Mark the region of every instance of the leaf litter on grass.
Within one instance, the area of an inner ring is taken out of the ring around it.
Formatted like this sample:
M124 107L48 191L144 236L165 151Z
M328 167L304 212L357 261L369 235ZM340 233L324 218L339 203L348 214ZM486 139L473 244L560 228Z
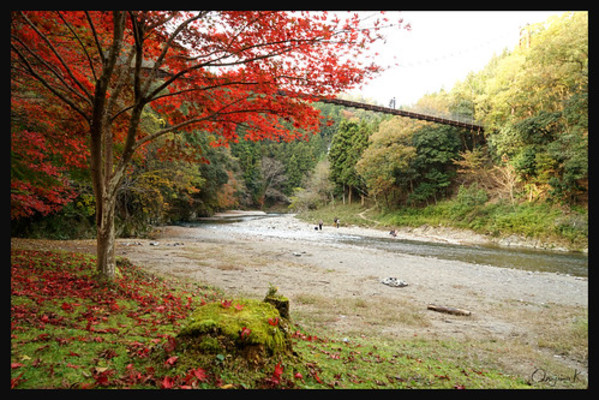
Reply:
M190 357L179 333L193 320L194 311L207 304L233 315L247 315L253 307L264 308L246 299L227 300L218 292L191 282L173 281L150 275L123 258L118 261L119 274L115 282L101 284L94 279L95 262L93 257L71 252L12 249L11 257L11 388L151 388L162 389L225 388L426 388L527 387L526 382L488 372L478 374L476 369L411 355L410 351L398 352L396 347L381 346L377 341L324 339L302 331L296 323L285 327L290 334L293 357L264 357L263 362L253 365L237 363L229 350L218 351L218 340L213 341L214 349L207 351L211 341L205 340L204 358ZM237 341L244 342L259 337L256 325L240 325ZM280 314L264 313L263 330L282 329Z

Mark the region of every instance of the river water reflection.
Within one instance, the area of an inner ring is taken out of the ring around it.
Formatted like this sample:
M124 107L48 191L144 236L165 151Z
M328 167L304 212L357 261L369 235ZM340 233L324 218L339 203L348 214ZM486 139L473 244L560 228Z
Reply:
M389 251L421 256L428 256L443 259L456 260L478 264L485 264L499 267L512 268L534 271L554 272L579 276L588 276L588 257L584 254L573 252L552 252L519 248L509 248L494 246L459 245L398 239L364 237L357 240L341 240L346 243L381 249Z
M311 232L288 231L281 229L273 229L267 225L247 227L243 224L232 224L234 223L277 216L277 214L268 214L264 215L242 215L212 218L208 218L196 223L186 223L185 226L195 226L211 229L226 230L249 235L323 241L340 245L347 245L378 249L397 253L451 260L509 268L514 268L532 271L540 271L566 274L588 277L588 256L582 253L574 252L557 252L520 248L511 248L496 246L468 245L460 245L382 237L339 234L333 231L325 232L316 236Z

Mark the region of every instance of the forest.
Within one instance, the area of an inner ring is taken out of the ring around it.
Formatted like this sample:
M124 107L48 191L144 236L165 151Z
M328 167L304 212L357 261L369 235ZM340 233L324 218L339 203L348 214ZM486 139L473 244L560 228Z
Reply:
M390 252L324 239L367 230L383 243L403 244L388 236L389 227L457 228L499 238L520 236L557 244L559 250L588 251L588 12L568 12L522 30L519 45L495 55L481 71L473 71L449 90L426 94L414 104L397 106L410 111L475 122L485 129L467 129L334 105L340 99L372 104L371 99L346 95L382 71L375 50L388 29L405 29L405 23L385 15L299 11L126 11L16 10L10 13L11 107L10 117L11 341L11 389L355 389L588 388L588 258L585 254L493 247L493 252L546 255L559 264L573 258L584 260L584 275L488 265L471 261ZM185 224L224 210L270 211L281 224L274 230L308 238L269 237L237 232ZM442 242L441 251L456 248L470 250L478 247ZM333 218L341 217L339 230L332 234ZM326 228L312 229L321 218Z
M424 96L409 110L477 121L486 128L481 132L321 103L312 104L323 117L316 132L288 142L266 137L256 140L234 140L226 146L214 146L215 132L191 130L173 139L165 136L146 145L143 154L133 157L117 193L115 211L116 235L121 237L145 235L153 226L191 220L232 208L303 212L333 205L356 204L377 208L391 226L402 220L399 216L440 206L447 220L467 221L470 228L476 227L478 218L494 209L503 212L520 207L559 210L558 231L581 238L587 235L588 169L588 17L586 12L570 12L539 24L527 26L517 47L496 55L481 71L474 71L451 89ZM13 236L68 238L95 237L96 203L83 140L64 141L48 132L73 129L68 118L57 118L57 105L49 97L39 96L30 88L13 87L11 102L11 231ZM141 125L157 129L165 125L164 110L146 107L140 117ZM236 127L235 136L241 138L256 135L241 124Z

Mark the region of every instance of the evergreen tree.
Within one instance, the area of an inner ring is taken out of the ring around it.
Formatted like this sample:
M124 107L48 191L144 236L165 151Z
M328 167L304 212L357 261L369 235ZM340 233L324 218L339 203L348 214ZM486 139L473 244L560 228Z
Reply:
M348 200L351 204L354 191L361 193L366 193L366 189L365 182L356 170L356 166L368 144L368 139L372 129L363 121L359 122L354 120L344 120L339 124L339 128L333 138L329 154L329 158L331 166L331 179L336 185L341 187L344 197L347 187Z

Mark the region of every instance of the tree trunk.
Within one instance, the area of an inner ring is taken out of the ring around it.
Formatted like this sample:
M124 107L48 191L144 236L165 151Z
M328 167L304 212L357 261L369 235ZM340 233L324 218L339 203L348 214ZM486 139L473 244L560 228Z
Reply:
M114 218L116 199L115 195L102 196L102 217L97 227L97 237L96 241L97 249L97 261L96 270L98 275L102 278L113 280L115 276L116 265L115 260L115 225Z

